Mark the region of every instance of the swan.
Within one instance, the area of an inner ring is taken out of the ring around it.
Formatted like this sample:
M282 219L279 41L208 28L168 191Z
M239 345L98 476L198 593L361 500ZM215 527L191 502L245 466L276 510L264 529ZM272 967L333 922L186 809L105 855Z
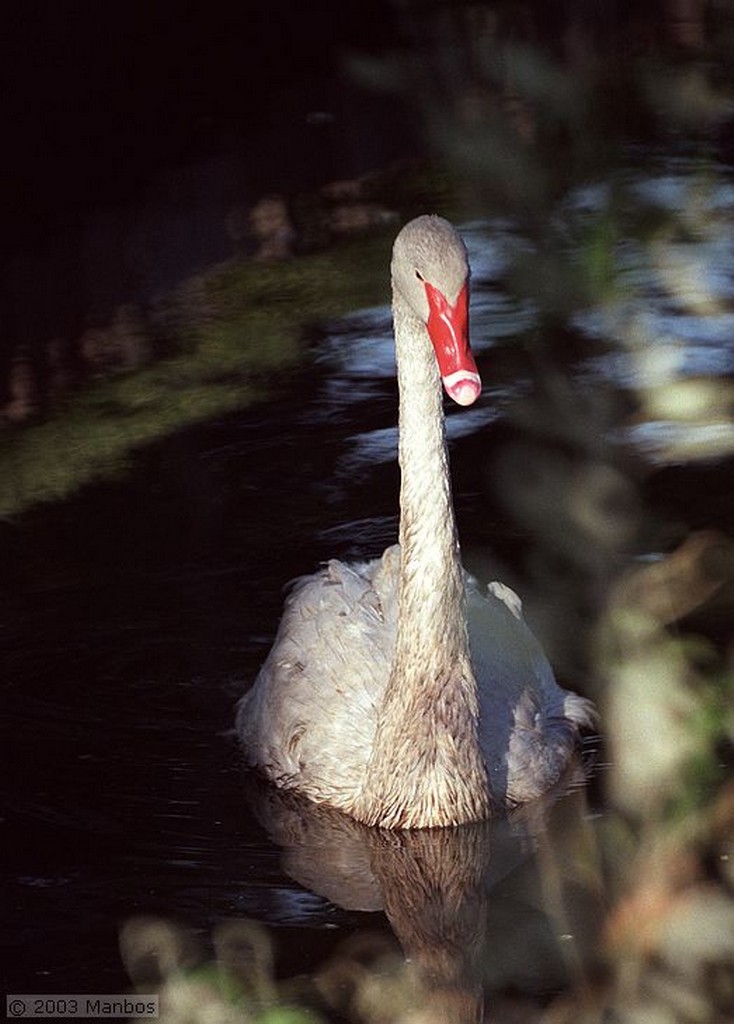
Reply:
M331 560L317 573L297 579L289 593L275 641L252 687L238 703L236 726L246 762L278 786L337 809L368 825L399 830L457 825L484 820L499 808L516 806L542 795L560 779L575 751L580 730L594 723L592 703L559 687L541 647L523 619L520 599L506 586L493 582L483 592L462 567L452 500L440 378L449 397L460 405L470 405L480 394L481 382L468 340L468 260L464 243L451 223L435 215L423 215L403 226L394 243L391 267L393 319L399 392L399 461L401 472L399 541L374 560L355 565Z

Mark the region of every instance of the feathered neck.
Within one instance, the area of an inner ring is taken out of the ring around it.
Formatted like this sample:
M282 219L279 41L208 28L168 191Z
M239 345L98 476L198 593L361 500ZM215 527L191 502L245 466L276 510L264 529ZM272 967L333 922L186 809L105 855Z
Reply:
M478 820L488 816L489 800L486 771L480 752L477 730L478 708L476 685L470 659L465 606L465 590L452 499L440 381L433 351L424 323L412 313L394 287L393 308L400 401L399 415L401 484L399 615L396 644L390 677L378 719L375 742L367 772L362 804L357 816L368 823L392 828L433 827Z

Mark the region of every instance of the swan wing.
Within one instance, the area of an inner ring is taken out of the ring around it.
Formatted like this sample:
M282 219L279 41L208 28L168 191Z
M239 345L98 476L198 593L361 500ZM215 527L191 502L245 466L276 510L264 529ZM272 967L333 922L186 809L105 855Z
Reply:
M533 799L548 790L562 775L575 751L579 729L593 724L594 714L591 703L561 688L538 641L524 620L520 598L505 584L491 583L483 594L474 581L469 579L467 588L470 647L479 693L480 719L480 741L493 793L503 804L514 805Z
M296 580L287 599L275 642L253 686L238 705L237 726L249 765L257 767L281 787L298 789L311 799L346 808L361 785L374 738L378 710L387 683L394 645L397 616L397 586L399 555L396 548L389 548L379 560L349 565L333 559L318 573Z

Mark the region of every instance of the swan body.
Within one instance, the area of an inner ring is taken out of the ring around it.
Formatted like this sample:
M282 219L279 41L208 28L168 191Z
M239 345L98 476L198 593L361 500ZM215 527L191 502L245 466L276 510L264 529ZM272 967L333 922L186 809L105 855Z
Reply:
M247 762L278 785L347 813L367 824L390 828L416 828L453 825L486 819L495 808L527 802L548 790L561 777L575 750L579 729L594 720L591 703L558 687L544 652L523 619L519 598L503 584L493 583L484 592L462 569L451 495L440 381L452 399L465 406L477 398L482 385L468 344L468 266L465 247L455 229L442 218L423 215L404 227L394 243L392 266L393 314L400 399L400 542L373 561L349 565L333 560L315 574L296 581L288 597L275 641L254 685L238 705L237 726Z

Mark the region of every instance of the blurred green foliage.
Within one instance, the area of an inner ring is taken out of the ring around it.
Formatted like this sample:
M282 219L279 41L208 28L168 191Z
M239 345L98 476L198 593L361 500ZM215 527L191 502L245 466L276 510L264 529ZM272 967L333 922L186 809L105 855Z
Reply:
M165 316L171 356L127 373L90 383L50 412L48 419L26 423L0 434L0 515L13 516L34 503L63 499L94 479L122 474L133 464L135 449L183 427L268 399L304 357L305 329L314 322L387 299L386 273L390 241L386 232L378 232L360 241L347 241L326 251L276 263L235 263L222 265L187 283L168 300Z
M554 1021L724 1021L734 1017L734 904L731 885L734 704L731 622L734 615L733 514L705 492L682 496L697 485L696 465L704 463L725 479L734 455L734 386L718 368L686 372L684 335L676 326L731 316L734 292L720 283L720 257L731 272L732 203L721 198L731 186L726 160L734 119L732 4L707 2L613 5L454 4L406 2L399 5L405 42L383 61L354 61L360 78L408 98L438 158L460 181L460 206L474 217L501 218L521 240L499 285L536 310L536 327L521 339L534 382L530 392L504 406L513 436L505 456L491 466L491 478L504 507L532 537L521 588L541 609L556 659L601 706L609 767L598 853L609 909L596 952L585 951L605 979L592 983L582 970L572 991L542 1018ZM679 492L670 510L650 502L662 475L675 467ZM616 379L589 374L589 359L624 368Z

